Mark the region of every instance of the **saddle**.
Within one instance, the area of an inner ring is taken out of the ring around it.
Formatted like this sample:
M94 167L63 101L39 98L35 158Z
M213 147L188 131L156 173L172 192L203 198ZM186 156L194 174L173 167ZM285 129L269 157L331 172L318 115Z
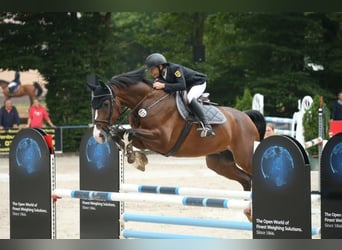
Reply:
M188 106L186 95L186 91L177 91L175 96L177 109L180 115L185 121L185 123L181 133L176 142L171 149L165 156L170 156L177 152L179 148L182 144L187 136L191 128L192 124L196 123L199 124L200 122L198 118L193 114ZM202 104L204 113L207 117L208 122L211 124L222 124L226 122L226 118L223 114L218 108L213 105L216 103L211 103L208 98L208 94L200 96L199 100Z
M219 105L216 103L214 103L209 100L209 93L205 93L198 98L199 102L202 103L204 113L207 118L209 123L212 124L222 124L226 122L226 118L223 114L215 105ZM176 94L176 103L177 109L179 113L184 120L188 120L192 122L193 123L198 123L200 122L197 117L193 114L188 105L188 102L186 96L187 92L185 91L177 91Z

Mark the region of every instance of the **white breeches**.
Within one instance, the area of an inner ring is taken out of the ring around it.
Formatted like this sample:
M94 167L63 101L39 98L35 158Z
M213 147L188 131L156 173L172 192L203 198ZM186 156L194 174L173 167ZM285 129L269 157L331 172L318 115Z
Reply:
M197 98L196 99L200 97L204 92L206 88L206 82L204 82L204 83L200 85L196 85L191 88L187 94L187 98L189 103L191 102L193 98Z
M10 88L18 85L17 82L11 82L8 84L8 88Z

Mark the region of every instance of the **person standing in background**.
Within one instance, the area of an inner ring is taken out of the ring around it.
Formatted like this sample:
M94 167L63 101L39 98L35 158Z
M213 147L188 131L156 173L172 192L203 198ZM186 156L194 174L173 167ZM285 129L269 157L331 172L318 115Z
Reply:
M10 99L6 99L4 104L5 105L0 108L0 129L4 129L19 128L20 126L20 121L19 114L15 106L13 106L11 101Z
M264 137L266 138L270 136L275 135L275 128L274 124L270 123L267 123L266 126L265 135Z
M28 118L28 122L27 124L29 128L42 128L44 123L44 119L51 127L55 127L56 126L52 123L47 110L44 106L41 105L38 99L35 99L32 105L29 110Z
M332 120L342 120L342 90L340 90L337 96L339 98L335 101L332 112Z

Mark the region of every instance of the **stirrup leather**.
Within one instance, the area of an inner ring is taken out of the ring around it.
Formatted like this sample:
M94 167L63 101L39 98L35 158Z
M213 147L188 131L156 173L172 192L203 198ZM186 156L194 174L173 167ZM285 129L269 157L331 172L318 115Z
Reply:
M208 128L204 126L203 122L201 121L200 123L201 127L199 128L197 128L198 133L199 131L200 137L215 136L215 132L211 129Z

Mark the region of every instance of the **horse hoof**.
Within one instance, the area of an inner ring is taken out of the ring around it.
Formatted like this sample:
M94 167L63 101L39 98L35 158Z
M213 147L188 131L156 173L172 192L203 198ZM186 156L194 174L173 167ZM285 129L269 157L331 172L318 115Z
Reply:
M138 170L145 171L145 166L147 165L148 161L148 160L145 154L140 152L135 152L135 157L136 159L134 165Z
M145 165L135 164L134 163L135 168L136 168L141 171L144 172L145 170Z
M133 153L128 155L127 156L127 161L129 164L133 164L136 160L135 154Z

